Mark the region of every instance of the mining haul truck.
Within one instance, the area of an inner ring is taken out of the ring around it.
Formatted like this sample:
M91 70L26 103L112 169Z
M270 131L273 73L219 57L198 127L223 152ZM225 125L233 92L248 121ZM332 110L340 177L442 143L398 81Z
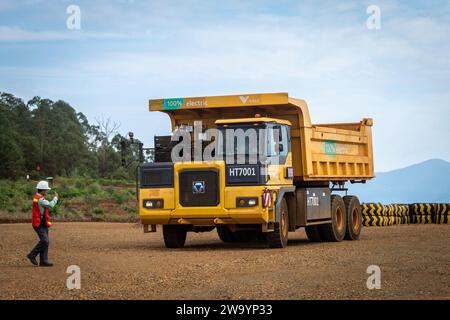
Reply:
M304 227L309 241L327 241L358 240L362 227L362 220L359 200L356 196L348 195L345 183L363 183L374 177L371 118L352 123L312 124L306 101L290 97L285 93L267 93L238 95L159 99L149 100L149 110L165 112L170 118L173 132L172 136L155 137L155 161L151 163L141 163L138 168L138 184L139 214L145 232L156 232L157 225L161 225L165 244L168 248L184 247L187 232L206 232L216 229L219 237L224 242L265 241L271 248L284 248L288 242L288 233ZM213 159L202 159L202 152L207 150L208 132L211 128L222 134L218 139L214 138L215 151L211 152ZM183 132L182 139L189 146L200 147L200 151L175 151L181 140L175 141L175 132ZM225 134L225 130L233 130L244 136ZM250 145L252 139L262 148L256 149ZM251 129L255 134L247 134Z

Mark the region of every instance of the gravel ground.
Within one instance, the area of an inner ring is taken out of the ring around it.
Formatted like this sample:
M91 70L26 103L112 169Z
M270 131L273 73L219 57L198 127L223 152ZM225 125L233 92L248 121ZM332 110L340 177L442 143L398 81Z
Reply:
M197 234L189 233L186 247L182 249L166 249L163 244L162 233L144 234L138 225L127 223L58 223L50 231L50 259L56 265L52 268L40 268L32 266L25 257L37 240L36 235L29 224L0 224L0 299L412 299L450 299L450 225L405 225L379 228L375 227L363 229L360 241L346 241L339 243L309 243L303 230L290 234L289 246L285 249L267 249L264 244L222 244L215 232ZM77 265L81 268L82 290L67 290L66 285L68 265ZM366 272L368 265L378 265L381 269L381 290L367 290L366 282L369 276Z

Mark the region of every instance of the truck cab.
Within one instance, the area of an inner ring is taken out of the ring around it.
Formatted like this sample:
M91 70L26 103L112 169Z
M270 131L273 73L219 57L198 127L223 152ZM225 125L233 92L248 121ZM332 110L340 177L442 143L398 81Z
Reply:
M156 137L155 142L155 162L139 165L139 213L145 232L156 231L156 225L161 225L166 247L173 248L184 246L188 232L207 232L216 229L220 239L225 242L265 241L270 247L282 248L287 245L289 232L305 226L309 240L314 241L340 241L344 239L357 239L361 230L361 213L357 197L332 195L333 185L343 186L345 180L364 181L371 178L371 136L369 141L367 137L371 123L365 119L358 124L349 124L336 128L315 127L309 123L309 114L305 104L290 99L286 93L251 95L150 100L150 110L166 112L171 117L173 132L172 137ZM326 149L335 147L340 147L341 154Z

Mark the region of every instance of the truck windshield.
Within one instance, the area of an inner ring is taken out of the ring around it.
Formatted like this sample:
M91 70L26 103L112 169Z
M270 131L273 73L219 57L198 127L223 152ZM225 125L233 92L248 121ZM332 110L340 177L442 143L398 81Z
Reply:
M232 159L235 161L241 159L241 163L279 163L278 161L284 162L287 155L290 150L290 139L289 128L285 125L281 125L273 123L264 123L260 124L243 124L224 126L218 128L222 133L218 143L218 150L223 153L221 155L227 163Z
M266 137L265 124L240 124L236 125L221 126L218 128L221 133L221 138L218 142L218 150L225 161L229 162L232 158L234 161L248 163L254 163L263 162L265 158L267 148ZM239 157L243 161L237 161Z
M282 162L286 158L290 149L290 138L288 126L270 122L265 123L231 124L226 124L197 133L198 135L194 140L189 138L194 134L186 130L185 135L180 134L181 142L174 143L171 139L168 146L156 144L155 158L160 160L156 162L173 162L196 161L214 161L223 160L228 164L277 164L280 158Z

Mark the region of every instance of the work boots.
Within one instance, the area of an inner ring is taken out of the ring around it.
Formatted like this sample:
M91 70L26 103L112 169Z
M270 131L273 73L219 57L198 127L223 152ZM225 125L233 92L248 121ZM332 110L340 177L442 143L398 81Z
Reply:
M42 262L38 265L41 267L52 267L53 265L52 263L46 262Z
M30 262L34 265L37 266L38 264L38 263L35 257L34 257L29 254L28 253L27 257Z

